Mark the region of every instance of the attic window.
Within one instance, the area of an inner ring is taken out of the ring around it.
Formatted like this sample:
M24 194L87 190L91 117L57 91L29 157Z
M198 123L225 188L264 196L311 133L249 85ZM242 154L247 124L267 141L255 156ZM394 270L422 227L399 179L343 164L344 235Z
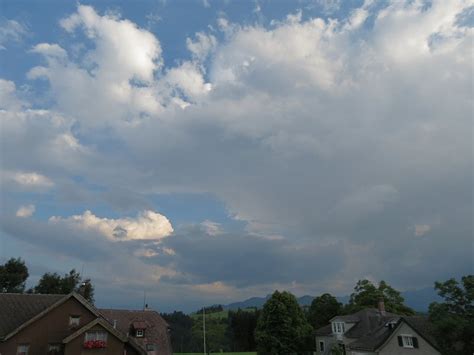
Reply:
M70 315L69 320L69 326L72 327L78 327L80 324L80 316L76 315Z
M21 344L23 345L18 345L17 350L17 355L28 355L29 353L29 345L27 344Z
M143 337L144 335L144 330L142 329L137 329L136 332L136 337Z
M333 333L338 334L344 334L345 330L345 326L344 322L333 322L332 325L332 329Z
M413 335L407 335L403 334L399 336L398 337L398 342L400 347L409 348L418 348L418 340L417 338L412 336Z

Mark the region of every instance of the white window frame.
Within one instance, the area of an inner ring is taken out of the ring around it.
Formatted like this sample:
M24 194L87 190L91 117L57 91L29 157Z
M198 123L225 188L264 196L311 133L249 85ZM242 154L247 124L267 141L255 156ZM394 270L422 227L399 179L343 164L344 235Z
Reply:
M29 354L29 350L30 346L29 344L20 344L17 346L17 350L16 354L19 355L27 355Z
M48 344L48 354L53 352L54 351L56 353L60 353L61 351L61 344L56 343L54 344Z
M69 318L69 326L72 327L76 327L80 326L80 319L81 317L77 315L70 315Z
M85 337L85 341L94 341L99 340L107 342L107 332L98 330L100 331L90 331L86 332Z
M401 334L403 347L406 348L414 348L413 339L413 335L409 334Z
M344 334L345 332L345 323L343 322L332 322L332 330L334 334Z
M144 337L144 330L142 329L137 329L136 332L136 337Z

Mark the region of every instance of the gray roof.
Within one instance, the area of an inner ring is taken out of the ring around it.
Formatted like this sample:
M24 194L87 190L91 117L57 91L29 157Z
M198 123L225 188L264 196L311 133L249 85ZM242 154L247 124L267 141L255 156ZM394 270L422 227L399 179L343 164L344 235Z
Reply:
M378 309L372 308L364 309L353 314L347 315L336 316L331 319L331 321L338 320L348 323L356 323L345 333L345 337L358 339L368 333L372 332L380 326L390 321L396 321L401 317L397 315L386 311L382 316ZM328 336L332 334L331 323L325 326L316 330L315 334L318 336Z
M423 338L435 348L438 349L433 335L432 325L426 317L418 316L402 316L388 312L382 313L376 308L365 309L350 315L345 315L333 317L330 321L339 320L350 323L357 323L343 335L348 338L357 339L353 342L348 347L352 349L373 351L382 346L392 333L402 322L406 323L418 333ZM315 336L331 336L332 332L331 323L325 326L316 330ZM388 327L387 323L395 323L393 327Z
M349 316L358 318L356 325L355 325L345 333L345 336L349 338L359 338L365 335L373 332L379 328L380 326L384 326L387 322L393 321L397 321L401 316L388 312L383 313L385 314L381 314L379 310L374 308L368 308L355 313Z
M22 325L41 313L68 295L54 295L32 294L22 294L0 293L0 338L4 337L12 332Z

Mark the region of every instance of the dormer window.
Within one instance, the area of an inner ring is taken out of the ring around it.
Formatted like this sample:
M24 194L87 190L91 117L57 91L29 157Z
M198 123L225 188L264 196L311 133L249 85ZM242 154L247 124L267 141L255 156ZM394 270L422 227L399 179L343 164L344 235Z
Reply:
M335 334L344 334L345 330L345 326L344 322L332 322L332 332Z
M148 327L148 324L144 321L137 320L139 321L134 321L132 324L132 328L134 331L135 337L139 338L144 337L146 328Z

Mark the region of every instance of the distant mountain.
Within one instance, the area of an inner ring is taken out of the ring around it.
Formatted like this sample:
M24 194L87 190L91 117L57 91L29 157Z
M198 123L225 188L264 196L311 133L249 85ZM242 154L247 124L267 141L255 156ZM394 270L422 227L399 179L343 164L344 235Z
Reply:
M405 300L405 304L410 307L419 312L427 312L430 303L436 301L440 301L441 299L432 287L428 287L423 289L401 292L401 294ZM248 308L262 308L264 304L272 295L268 295L264 297L253 297L241 302L237 302L222 306L226 310L234 310ZM313 296L306 295L301 297L297 298L298 302L301 306L309 306L314 298ZM350 297L349 295L336 297L338 301L344 304L348 303Z

